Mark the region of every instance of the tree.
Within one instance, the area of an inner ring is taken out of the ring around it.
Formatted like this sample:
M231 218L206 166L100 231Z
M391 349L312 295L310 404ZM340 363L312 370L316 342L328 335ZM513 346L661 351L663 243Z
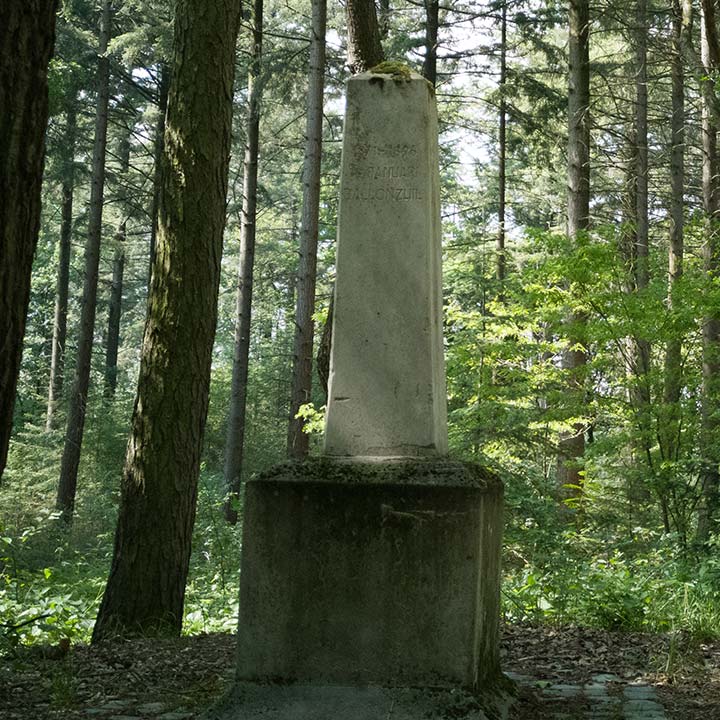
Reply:
M232 0L179 0L176 6L173 63L162 166L158 239L131 434L121 486L121 498L111 569L93 633L93 642L115 634L180 634L185 590L196 505L200 457L208 405L209 378L216 321L230 149L235 47L240 18L240 4Z
M0 7L0 169L0 339L0 480L5 467L13 421L13 412L30 292L31 269L39 231L41 199L40 195L45 149L45 131L48 113L47 70L54 43L57 0L6 0Z
M53 427L56 406L62 394L64 375L65 350L67 331L67 317L73 219L73 204L75 177L75 149L77 133L77 97L68 98L68 106L65 113L66 123L62 146L64 156L62 164L62 217L59 241L59 256L54 317L51 362L46 421L46 428L49 432Z
M589 112L590 90L589 47L589 0L570 0L569 21L569 77L568 100L568 185L567 230L568 237L575 242L582 241L589 227L590 179L590 123ZM572 429L561 436L559 444L558 482L561 486L570 489L570 494L575 494L582 485L581 465L585 450L585 423L573 423ZM571 393L579 402L584 390L583 376L587 360L583 335L584 318L578 313L571 313L568 323L568 345L563 354L563 366L568 372Z
M159 199L161 183L160 171L164 145L165 125L170 77L170 70L168 64L163 62L158 69L158 86L157 90L158 102L158 114L153 142L154 151L153 195L151 211L150 256L148 278L148 288L150 287L152 266L154 262L157 233Z
M500 69L499 84L500 99L499 116L498 151L498 230L496 242L496 265L495 274L498 285L498 293L501 300L503 297L503 289L507 270L506 245L506 194L507 184L506 180L507 158L507 108L506 91L507 69L507 2L503 2L501 9Z
M125 259L125 245L127 237L128 196L127 187L131 148L131 139L134 128L132 119L130 120L128 129L120 141L118 152L120 163L119 183L120 187L118 200L119 204L120 218L114 240L113 267L108 312L104 382L104 395L110 398L115 395L117 384L118 362L118 352L120 341L120 327Z
M677 304L677 287L683 275L684 243L685 133L685 79L684 60L691 6L689 0L673 0L671 73L672 77L670 175L671 185L670 224L670 239L668 251L668 306L671 313ZM664 410L661 437L663 459L672 463L677 462L680 445L680 407L682 372L682 341L679 335L671 338L666 345L664 361L664 379L663 396Z
M325 58L326 0L313 0L305 148L302 180L303 192L299 253L300 257L297 280L292 384L287 446L288 457L305 458L308 452L309 436L303 432L303 419L297 417L300 406L310 401L312 374L315 299L319 224Z
M382 48L375 4L374 0L349 0L346 4L348 41L348 65L352 73L359 73L368 70L384 60L384 54Z
M702 119L702 146L703 154L702 177L703 203L706 223L703 253L703 266L709 281L717 278L720 272L720 181L718 177L717 134L718 100L715 89L715 79L720 71L720 49L718 43L714 1L702 0L701 46L701 58L706 74L702 80L704 101ZM720 483L720 445L717 438L719 424L717 416L720 399L720 317L716 310L708 312L703 319L702 407L701 462L700 468L701 492L698 520L698 540L703 541L707 540L718 509L718 487Z
M246 124L246 141L243 171L243 194L238 281L236 303L233 365L229 413L226 436L224 475L226 491L225 516L228 523L236 524L238 518L237 507L240 492L246 419L247 389L249 361L257 208L260 107L262 92L262 81L263 0L255 0L252 19L252 52L248 80L248 104Z
M111 33L112 13L112 0L104 0L100 28L97 67L97 91L89 216L84 258L84 275L80 324L75 372L72 392L70 396L56 505L66 523L71 521L74 510L78 472L84 429L89 385L97 299L97 293L103 213L110 74L110 59L107 53Z

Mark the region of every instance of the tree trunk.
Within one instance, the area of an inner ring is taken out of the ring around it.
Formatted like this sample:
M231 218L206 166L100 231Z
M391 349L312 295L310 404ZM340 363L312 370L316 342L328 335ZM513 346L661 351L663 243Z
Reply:
M153 188L153 197L151 209L151 221L150 252L148 278L148 290L151 284L152 269L155 257L158 222L158 213L161 179L161 164L164 146L165 124L170 76L169 65L162 63L159 70L158 95L158 119L155 127L154 146L154 165Z
M634 205L632 212L633 246L631 256L631 292L636 293L647 289L649 281L648 169L647 72L647 0L636 0L636 23L633 33L635 48L635 105L632 180ZM628 350L630 383L630 400L635 417L639 436L636 446L636 453L648 458L651 444L651 433L649 413L651 401L649 383L650 344L646 338L636 335L630 339Z
M98 50L97 93L88 231L85 249L82 305L75 375L72 393L69 399L68 415L56 504L65 522L71 522L74 509L78 471L83 435L90 375L96 306L102 223L109 96L109 58L106 54L110 37L112 4L111 0L104 0Z
M26 0L4 0L0 6L0 146L0 480L4 471L12 428L14 404L29 300L32 263L40 225L41 191L48 107L47 70L54 42L56 1Z
M506 275L506 252L505 248L506 230L506 125L507 121L506 92L506 83L507 69L506 65L507 25L507 3L503 2L501 13L501 33L499 89L500 95L498 151L499 152L498 171L499 196L498 215L498 232L496 242L496 278L498 285L498 297L501 302L504 298L504 286Z
M668 260L668 306L671 313L676 304L675 290L683 272L684 238L684 151L685 147L684 54L687 24L691 7L690 0L673 0L673 24L671 69L672 79L672 103L670 169L671 193L670 216L671 221ZM663 418L661 433L661 452L663 459L673 462L677 460L680 428L680 401L682 374L681 354L682 350L682 337L675 335L667 342L664 361ZM688 13L686 23L683 16L685 7Z
M106 345L106 355L104 379L104 394L106 398L114 397L117 385L118 357L122 303L123 282L125 259L125 247L128 209L127 200L127 176L130 164L130 157L131 139L133 128L132 123L128 130L128 134L122 141L119 149L120 165L120 178L119 208L121 215L114 241L115 245L111 286L108 311L108 319Z
M152 281L132 428L121 486L121 498L112 565L93 634L93 643L114 634L133 635L180 634L196 504L201 451L207 411L213 340L215 333L231 137L235 45L240 17L240 4L234 1L178 0L176 5L173 65L162 168L157 254Z
M348 65L352 73L356 74L368 70L384 60L384 55L381 43L375 4L374 0L347 0L346 9L347 14L348 52Z
M316 363L317 371L326 405L328 400L328 391L332 334L332 326L334 311L334 285L330 297L330 301L326 320L323 326L319 345L316 357Z
M237 523L243 461L250 340L256 227L260 110L262 74L263 0L255 0L253 14L253 55L249 70L248 89L249 94L244 163L242 220L241 229L239 276L236 300L236 319L233 368L229 414L226 441L224 471L226 498L224 510L226 520L233 525Z
M77 97L73 96L66 111L66 124L62 148L64 153L63 166L61 222L59 246L58 274L56 292L48 399L46 421L46 431L53 430L56 407L62 394L64 375L64 367L67 326L67 316L73 216L73 205L75 162L74 158L77 132Z
M437 75L437 50L439 23L439 0L424 0L426 14L425 31L425 56L422 69L422 75L434 86L436 85Z
M568 236L577 242L589 229L590 176L589 157L590 130L589 109L589 0L571 0L569 16L569 87L568 120ZM585 427L583 423L576 423L571 430L562 434L559 441L558 481L565 495L579 495L582 484L582 465L585 447ZM578 406L583 402L584 378L587 359L583 346L585 321L582 316L575 314L568 319L568 347L563 356L563 368L567 371L570 394Z
M313 6L308 97L306 124L306 141L303 171L303 198L299 245L299 264L297 282L292 384L287 445L288 456L292 458L303 458L307 456L310 436L303 432L303 421L296 416L301 405L310 401L311 396L315 297L319 219L325 56L326 0L314 0Z
M712 116L711 105L717 103L714 80L720 67L715 20L714 3L710 0L702 0L703 11L701 31L702 62L706 72L702 118L703 154L703 171L702 178L704 207L706 218L706 236L703 251L704 269L709 279L717 278L720 268L720 244L718 236L720 228L720 188L718 183L717 129ZM701 481L701 499L698 512L698 540L702 542L708 539L717 514L720 453L718 451L718 403L720 399L720 318L715 314L708 314L703 320L703 365L701 455L700 475Z

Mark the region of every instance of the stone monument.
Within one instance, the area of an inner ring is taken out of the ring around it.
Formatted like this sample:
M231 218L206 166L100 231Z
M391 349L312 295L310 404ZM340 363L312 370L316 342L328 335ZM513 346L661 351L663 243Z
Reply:
M448 460L445 385L442 339L441 259L437 129L434 90L421 76L369 72L348 81L339 214L336 292L324 456L304 462L283 464L247 483L245 493L237 672L234 690L207 718L247 720L438 720L445 717L481 719L503 717L508 697L498 661L499 564L502 517L502 482L480 466Z

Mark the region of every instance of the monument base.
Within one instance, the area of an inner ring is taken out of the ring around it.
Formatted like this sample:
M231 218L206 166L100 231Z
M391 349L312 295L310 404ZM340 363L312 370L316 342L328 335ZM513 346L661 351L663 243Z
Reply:
M502 720L506 718L515 699L513 683L505 678L505 683L478 694L452 689L394 688L376 687L261 684L257 683L238 683L228 695L210 711L202 716L202 720L456 720Z
M237 680L241 682L276 682L321 685L369 685L464 689L473 692L492 686L500 676L498 641L502 483L495 475L477 465L434 459L346 459L328 457L278 466L246 484L240 599Z

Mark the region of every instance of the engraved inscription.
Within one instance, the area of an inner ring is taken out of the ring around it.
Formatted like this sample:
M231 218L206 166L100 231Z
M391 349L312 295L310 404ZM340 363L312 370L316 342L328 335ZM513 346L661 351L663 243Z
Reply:
M372 200L389 201L399 201L422 200L423 196L419 188L413 187L374 187L369 186L343 188L341 196L343 200L355 200L368 201Z
M405 202L424 199L422 190L417 186L418 168L416 164L418 152L417 146L406 144L393 144L377 145L369 143L359 143L354 146L347 177L341 192L341 198L345 200Z
M371 143L357 142L353 148L353 160L364 160L368 158L377 157L384 159L388 158L413 159L417 157L418 151L417 146L405 143L387 144L380 145Z

